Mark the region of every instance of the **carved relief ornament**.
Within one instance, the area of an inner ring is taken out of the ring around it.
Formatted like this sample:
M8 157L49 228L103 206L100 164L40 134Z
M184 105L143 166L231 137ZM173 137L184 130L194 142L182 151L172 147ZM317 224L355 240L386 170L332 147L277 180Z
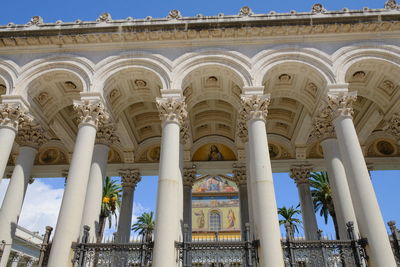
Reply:
M398 140L400 140L400 113L395 113L397 114L394 114L388 123L387 126L386 130L391 134Z
M184 168L183 179L183 184L184 186L188 186L192 187L195 181L196 177L196 173L197 173L195 168Z
M239 185L243 185L247 184L246 169L246 167L242 166L237 166L239 167L234 167L233 171L235 182Z
M135 189L137 185L141 180L141 178L139 170L135 169L127 169L125 170L121 170L120 172L122 183L122 187L125 188L131 188Z
M268 95L242 95L241 97L242 103L242 107L239 113L246 121L249 120L264 120L265 122L268 112L268 106L270 102L270 96Z
M80 101L76 101L73 106L75 110L79 113L79 116L80 124L90 124L96 127L100 127L105 124L104 123L108 121L109 117L104 108L104 107L100 101L88 100L84 100Z
M339 93L329 93L328 96L328 104L333 113L333 119L337 118L341 116L347 116L351 117L353 113L353 109L352 104L357 100L357 96L356 92L343 92Z
M16 103L3 103L5 104L0 104L0 127L8 127L17 130L19 125L26 122L27 123L31 121L32 119L28 116L26 111L20 104Z
M170 122L175 122L182 126L186 121L188 115L186 109L186 105L184 101L184 98L157 98L157 106L160 113L160 119L161 119L163 123Z
M309 166L305 166L301 165L302 166L295 166L291 168L290 173L290 177L295 181L297 185L304 184L308 184L309 182L310 173L312 170L313 169Z
M96 133L96 144L103 144L108 146L114 143L119 142L119 140L118 136L116 136L115 132L115 128L113 125L109 124L107 125L103 125L101 128L100 126L98 130Z
M21 146L28 146L37 149L44 143L48 140L43 129L38 125L33 125L27 124L22 126L21 126L16 137L16 142Z
M320 141L331 138L336 138L335 130L333 125L332 122L332 110L328 107L327 107L322 110L320 114L314 121L313 130L311 134L311 139L315 141L315 139Z

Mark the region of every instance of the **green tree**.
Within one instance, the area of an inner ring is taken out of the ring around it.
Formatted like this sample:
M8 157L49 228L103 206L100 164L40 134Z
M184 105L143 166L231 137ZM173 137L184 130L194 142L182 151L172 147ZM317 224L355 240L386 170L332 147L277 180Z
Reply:
M328 174L325 172L313 172L310 176L310 180L311 192L314 205L315 212L319 212L320 216L324 216L325 225L328 221L328 215L331 215L335 228L336 238L339 239L338 233L339 235L337 220L333 202L332 195L332 190L329 181Z
M107 176L104 181L103 188L103 194L101 207L101 211L99 219L99 225L98 230L96 234L97 238L97 242L100 243L102 239L107 219L109 224L110 229L112 225L112 217L114 216L117 222L117 216L116 211L119 209L121 201L121 185L117 181L113 181L110 177Z
M152 234L155 228L155 222L153 218L154 212L152 211L148 213L146 212L137 218L137 222L136 223L132 225L132 230L136 232L140 235L144 236L146 241L150 241L151 239Z
M302 227L301 226L302 223L300 219L294 217L297 215L301 213L301 211L291 206L288 209L286 206L282 206L284 207L278 208L278 214L284 219L279 220L279 224L282 225L290 224L294 232L299 232L298 227Z

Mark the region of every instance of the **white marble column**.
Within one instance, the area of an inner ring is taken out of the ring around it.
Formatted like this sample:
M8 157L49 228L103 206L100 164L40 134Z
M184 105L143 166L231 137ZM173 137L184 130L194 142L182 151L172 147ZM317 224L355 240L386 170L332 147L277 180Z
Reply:
M246 223L249 223L249 205L247 184L246 171L246 167L235 167L233 170L234 178L239 190L239 194L241 222L241 230L242 238L246 237L245 236L245 227Z
M240 113L245 116L247 123L249 142L249 150L251 157L252 179L254 178L255 186L255 191L257 206L254 212L257 213L257 221L255 222L260 242L259 257L260 255L260 266L271 267L280 267L284 266L280 231L273 181L271 165L269 154L266 127L267 110L269 103L269 95L242 95L243 108Z
M314 121L312 136L315 140L319 140L322 147L324 157L330 185L332 190L332 196L338 229L338 233L339 239L344 240L349 239L346 223L353 220L355 233L359 234L358 226L350 193L345 170L343 165L338 143L336 137L334 126L332 124L332 113L329 107L323 109Z
M0 212L0 240L5 240L7 245L4 250L0 262L0 267L5 267L9 258L11 247L22 208L27 187L31 180L30 176L33 165L39 146L42 145L45 140L42 129L39 127L34 127L27 125L18 131L17 142L20 144L19 153L2 205Z
M369 176L368 171L355 128L353 123L352 116L353 111L352 104L356 99L356 95L354 92L350 93L341 91L343 92L329 92L328 99L329 106L334 114L333 124L335 128L343 163L345 167L352 199L361 236L368 239L367 252L369 256L369 262L370 266L376 266L395 267L396 265L386 229L375 193Z
M99 128L96 134L96 143L94 147L92 162L90 170L89 178L85 200L85 203L82 217L81 230L83 234L83 226L86 225L90 227L89 236L89 242L96 242L96 237L99 230L99 222L103 192L103 184L106 174L107 163L109 150L109 146L114 142L117 142L118 140L114 133L114 126L109 125Z
M17 252L18 253L16 253L12 256L11 263L10 267L18 267L19 264L21 259L22 259L23 255L22 254ZM5 264L4 266L6 266Z
M182 187L180 165L180 128L187 116L185 103L182 98L177 96L173 98L158 98L157 102L162 122L162 135L160 156L159 173L156 216L155 237L153 263L153 267L172 267L177 265L176 256L176 250L174 244L178 239L181 234L177 232L180 216L178 207L183 198L180 194Z
M192 189L196 176L196 169L194 168L185 168L184 170L183 183L183 218L184 224L188 224L189 234L188 232L189 237L191 237L192 227Z
M81 231L82 216L90 171L97 129L97 127L102 125L108 118L100 99L96 97L90 98L83 97L83 101L75 101L74 108L80 113L80 122L77 135L66 185L59 215L52 244L48 265L50 267L65 267L71 265L71 259L73 254L71 248L72 242L77 242Z
M20 104L16 103L7 103L3 104L0 104L0 152L0 183L4 175L4 174L12 148L17 132L19 124L26 120L26 114L24 108Z
M133 169L128 169L126 170L121 170L120 174L122 182L122 198L120 211L118 223L117 235L116 237L117 243L129 243L130 239L130 235L132 226L133 202L134 198L134 191L136 187L138 182L140 182L141 178L139 170Z
M297 186L298 190L302 215L303 224L304 232L306 240L318 240L318 228L314 208L310 187L309 180L311 168L307 166L293 166L291 169L290 177L293 178Z

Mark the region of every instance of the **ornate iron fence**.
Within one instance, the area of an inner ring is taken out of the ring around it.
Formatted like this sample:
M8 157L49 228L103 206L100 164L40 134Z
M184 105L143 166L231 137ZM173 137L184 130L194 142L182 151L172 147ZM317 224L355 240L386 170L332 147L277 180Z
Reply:
M286 241L282 241L282 245L284 253L284 257L285 265L289 267L362 267L366 266L366 257L364 247L367 244L365 239L356 240L355 237L353 223L347 223L350 240L317 240L313 241L303 240L297 240L293 238L293 232L291 228L286 225L287 236Z
M141 242L126 243L122 244L114 243L87 243L89 230L89 227L85 226L81 244L74 243L72 247L75 253L74 255L73 262L74 266L81 267L117 267L136 266L144 267L151 266L152 258L153 242L143 237Z
M218 234L216 233L215 239L206 241L200 240L191 240L187 225L184 226L184 242L176 242L176 246L179 251L179 258L184 267L195 266L241 266L248 267L256 266L256 262L258 261L257 253L258 241L250 241L249 232L249 225L246 223L245 240L231 239L226 239L222 240L218 238Z

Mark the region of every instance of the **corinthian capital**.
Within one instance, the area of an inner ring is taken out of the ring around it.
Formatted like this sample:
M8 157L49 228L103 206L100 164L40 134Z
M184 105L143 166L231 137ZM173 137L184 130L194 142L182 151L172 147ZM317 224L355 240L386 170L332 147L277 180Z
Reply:
M125 188L136 188L137 183L141 181L141 178L139 170L135 169L128 169L124 170L121 170L120 173L122 180L122 187Z
M0 104L0 127L8 127L17 130L19 125L25 122L29 122L32 120L27 116L27 112L20 103L5 103L4 104Z
M184 186L188 186L192 187L196 178L196 173L197 173L195 168L184 168L183 180L183 184Z
M330 107L327 107L322 110L320 114L315 118L313 126L313 130L311 134L311 138L319 140L322 140L330 138L335 138L336 136L334 127L332 123L333 118L332 113L332 109L331 111Z
M101 128L100 126L96 134L96 144L103 144L108 146L114 143L119 142L119 140L118 136L116 136L115 132L115 128L113 125L109 124L107 125L103 125Z
M185 105L184 98L175 98L169 97L171 98L157 98L157 106L160 113L160 118L164 124L164 122L175 122L181 125L184 125L187 118L186 103Z
M239 185L245 185L247 182L246 171L246 167L243 166L233 167L233 171L235 182Z
M397 114L394 114L388 123L387 122L386 131L387 131L391 134L397 139L400 140L400 115L399 113L395 113Z
M39 125L25 124L20 127L20 128L16 137L16 142L21 146L28 146L37 149L44 143L46 142L48 138L47 137L44 130Z
M241 97L242 103L242 107L239 113L246 121L249 120L264 120L265 122L268 112L268 106L270 102L270 95L242 95Z
M98 100L92 100L84 99L86 100L75 101L73 106L75 110L79 113L80 124L90 124L96 127L100 127L109 120L109 116L105 110L103 104Z
M310 166L302 165L298 166L293 166L290 171L290 177L295 180L295 181L297 185L304 184L308 184L309 182L310 172L311 174L312 169Z
M355 92L341 92L339 93L329 93L328 96L328 104L329 106L333 112L333 119L337 118L341 116L352 116L353 112L352 104L357 100L357 93Z

